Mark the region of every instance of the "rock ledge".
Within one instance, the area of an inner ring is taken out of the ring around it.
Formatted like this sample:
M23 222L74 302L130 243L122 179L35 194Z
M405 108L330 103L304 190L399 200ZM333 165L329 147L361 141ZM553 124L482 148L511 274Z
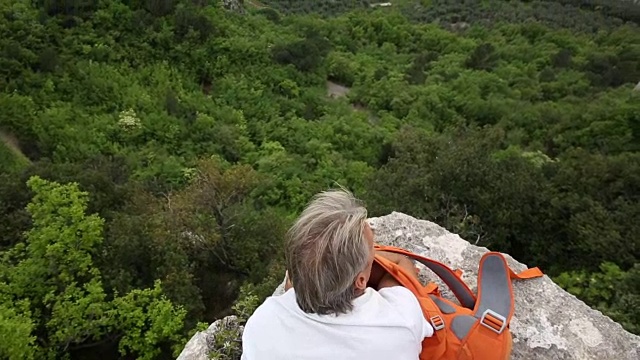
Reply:
M516 300L516 311L511 323L511 330L514 338L512 359L540 360L544 359L599 360L607 359L626 360L640 360L640 337L625 331L622 326L587 305L555 284L548 276L541 278L513 283ZM395 212L382 217L369 219L377 243L402 247L417 253L440 261L463 271L463 278L474 291L476 290L477 269L481 256L489 250L471 244L458 236L431 222L417 219L401 213ZM206 360L216 334L220 328L236 321L236 317L227 317L212 324L206 331L197 333L186 345L178 360ZM514 271L522 271L527 267L505 254L509 264ZM421 274L422 278L437 279L429 270L422 269ZM455 299L441 282L435 281L440 283L444 297ZM283 291L282 283L274 292L274 296L280 295Z

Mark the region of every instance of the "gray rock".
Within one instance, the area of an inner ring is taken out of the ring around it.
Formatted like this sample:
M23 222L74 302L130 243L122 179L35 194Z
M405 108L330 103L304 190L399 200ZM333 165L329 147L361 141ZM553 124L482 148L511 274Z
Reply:
M634 90L636 91L640 91L640 82L637 82L639 83L635 86Z
M516 298L515 313L510 326L513 336L513 360L561 359L582 360L597 359L640 360L640 337L625 331L622 326L587 305L555 284L548 276L541 278L514 282L513 286ZM398 246L442 262L463 271L463 278L475 292L478 266L481 256L489 250L471 244L458 236L431 222L417 219L401 213L395 212L389 215L368 220L376 236L376 242L380 244ZM209 340L215 336L215 328L207 335L197 334L188 344L178 360L206 359L204 343L211 344ZM443 283L429 270L422 268L421 278L439 283L444 296L450 299L455 299ZM505 254L508 263L515 272L527 269L527 267ZM282 294L285 281L275 290L274 296Z
M214 348L216 334L225 329L235 329L240 335L242 332L242 328L238 323L237 317L232 315L218 320L213 323L204 331L197 332L187 343L177 359L178 360L210 360L209 354Z

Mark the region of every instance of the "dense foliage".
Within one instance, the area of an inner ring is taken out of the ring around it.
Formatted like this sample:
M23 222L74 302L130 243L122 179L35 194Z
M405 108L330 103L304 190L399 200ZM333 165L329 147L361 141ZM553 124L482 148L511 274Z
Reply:
M367 1L244 1L245 12L228 12L215 2L197 0L97 1L0 0L0 333L1 358L172 358L195 330L232 311L245 313L271 291L282 276L281 240L288 224L314 193L340 183L367 201L372 217L396 210L437 222L476 244L507 252L555 277L559 284L635 332L640 333L638 273L640 249L640 93L631 90L640 79L640 39L638 6L631 2L575 1L400 1L389 7L370 7Z

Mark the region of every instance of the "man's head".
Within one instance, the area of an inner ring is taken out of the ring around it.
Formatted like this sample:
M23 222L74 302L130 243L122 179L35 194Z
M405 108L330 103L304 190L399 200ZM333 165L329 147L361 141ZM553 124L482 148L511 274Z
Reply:
M302 310L309 313L328 314L346 313L352 309L352 300L364 291L369 278L374 257L373 240L373 233L366 222L367 211L353 195L345 190L331 190L316 195L289 231L285 247L287 268L295 289L298 304Z

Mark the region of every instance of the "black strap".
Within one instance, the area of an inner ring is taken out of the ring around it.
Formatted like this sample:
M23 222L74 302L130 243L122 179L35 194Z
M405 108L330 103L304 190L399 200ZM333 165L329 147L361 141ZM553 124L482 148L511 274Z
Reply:
M454 294L462 306L469 309L474 309L476 302L476 298L472 291L468 287L451 268L437 261L421 256L399 248L384 246L379 250L401 254L409 257L419 262L428 268L441 278Z

